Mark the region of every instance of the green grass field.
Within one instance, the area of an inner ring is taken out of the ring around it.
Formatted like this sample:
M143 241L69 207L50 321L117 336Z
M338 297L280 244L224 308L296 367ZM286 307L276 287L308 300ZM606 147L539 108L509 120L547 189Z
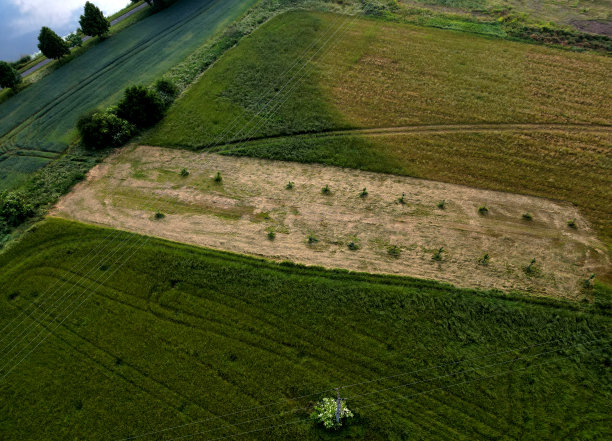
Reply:
M288 77L282 76L314 42L325 40L343 20L340 16L311 13L289 13L272 20L226 55L174 104L166 118L141 141L148 144L195 148L231 141L230 133L238 140L271 137L268 141L239 143L215 148L222 153L330 164L412 176L571 201L583 208L608 243L612 243L612 161L610 131L612 94L609 84L612 59L605 56L565 51L472 34L361 19L347 25L347 30L315 56L314 65L296 85L282 89ZM332 138L309 136L275 138L284 135L344 129L405 127L407 131L369 136L350 133ZM321 43L307 53L313 55ZM531 125L522 129L514 126L522 124ZM271 100L273 104L258 113Z
M0 108L0 189L16 185L26 176L30 169L36 168L46 162L39 159L41 151L46 156L57 157L75 137L75 127L77 118L90 109L109 105L117 101L124 87L136 83L148 84L156 79L204 43L224 25L237 17L251 5L253 1L232 0L228 1L208 0L204 2L193 0L182 0L169 8L151 16L125 29L114 37L107 39L3 103ZM23 152L18 160L13 158L16 151Z
M0 326L9 330L2 333L0 428L6 439L35 440L115 440L207 419L203 422L140 438L169 440L203 431L192 439L209 440L287 423L292 424L235 437L254 440L401 439L525 439L529 440L604 439L611 436L612 378L609 371L612 291L596 284L593 304L563 302L456 289L448 285L403 278L368 275L277 264L49 218L0 256L2 295L0 299ZM346 388L341 391L358 415L352 423L334 436L305 421L310 403L334 392L318 393L329 388L398 375L402 376ZM24 355L49 329L54 332L6 377L16 355ZM88 253L102 243L118 252L104 259ZM31 312L33 302L40 306L20 325L14 319L20 311ZM229 416L222 415L270 403L274 405ZM10 345L11 338L24 334L25 340ZM81 307L68 316L73 307L88 297Z

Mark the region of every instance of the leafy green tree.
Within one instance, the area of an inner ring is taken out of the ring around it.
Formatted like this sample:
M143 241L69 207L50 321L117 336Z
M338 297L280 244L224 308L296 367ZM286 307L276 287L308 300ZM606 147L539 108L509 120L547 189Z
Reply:
M83 42L82 43L82 38L80 34L78 32L74 32L70 34L69 34L65 39L68 44L70 48L77 47L81 47Z
M133 86L126 88L123 99L119 103L117 107L117 116L126 120L139 128L147 128L152 126L156 123L163 117L165 107L164 103L157 92L149 90L143 86Z
M34 211L32 207L27 201L25 197L22 193L12 192L0 194L0 219L10 226L16 226L22 223L26 219L34 214Z
M21 76L11 65L4 61L0 61L0 87L7 88L16 89L22 80Z
M94 149L100 149L120 146L127 142L133 134L135 129L129 122L108 111L104 112L94 111L80 118L77 125L83 143L87 148Z
M38 47L47 58L55 59L59 59L70 53L69 45L53 31L47 27L42 27L38 38L39 42Z
M86 2L84 9L84 14L80 16L79 22L83 33L90 36L102 36L107 33L110 27L110 23L104 16L101 10L92 3Z

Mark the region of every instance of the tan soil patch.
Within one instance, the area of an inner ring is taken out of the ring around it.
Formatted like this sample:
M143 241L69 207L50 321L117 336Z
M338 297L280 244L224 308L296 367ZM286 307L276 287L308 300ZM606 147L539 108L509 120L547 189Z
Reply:
M53 215L207 247L295 262L376 273L386 273L440 280L466 287L512 289L567 298L580 298L583 280L592 273L602 273L610 264L605 248L573 205L539 198L484 190L418 179L324 166L231 157L161 148L140 146L123 149L92 170L87 179L61 200L53 211ZM537 259L535 275L528 276L523 269L533 257ZM434 251L444 246L443 261L432 260ZM401 250L399 257L390 256L387 248L396 244ZM167 215L162 221L152 219L156 209ZM489 266L477 262L487 252L490 257ZM478 215L478 206L489 207L488 216ZM218 170L224 181L218 185L212 178ZM578 229L568 228L567 221L576 218ZM331 195L323 195L320 188L329 184ZM526 211L534 216L532 222L521 219ZM359 244L358 251L348 250L350 241ZM436 208L440 200L446 200L446 210ZM179 172L184 166L191 173L181 178ZM277 232L274 241L266 237L269 230ZM319 241L308 245L308 235L314 235ZM365 186L369 193L364 199L358 195ZM289 180L296 184L292 190L284 189ZM404 192L406 204L396 202Z

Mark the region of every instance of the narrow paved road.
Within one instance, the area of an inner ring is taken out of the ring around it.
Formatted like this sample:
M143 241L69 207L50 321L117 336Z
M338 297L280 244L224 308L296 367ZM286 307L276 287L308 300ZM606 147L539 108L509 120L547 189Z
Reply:
M118 23L124 20L133 14L149 6L146 2L118 17L110 22L110 25L113 26ZM45 58L45 59L22 73L21 76L23 78L39 69L48 64L54 60ZM82 40L84 42L88 40L93 37L88 36L84 36Z

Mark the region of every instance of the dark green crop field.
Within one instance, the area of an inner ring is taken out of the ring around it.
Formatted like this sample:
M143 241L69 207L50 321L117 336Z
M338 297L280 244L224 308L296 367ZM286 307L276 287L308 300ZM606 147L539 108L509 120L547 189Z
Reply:
M253 4L255 0L182 0L169 8L148 17L99 44L0 105L0 189L17 185L31 170L36 169L61 153L76 136L76 120L86 111L115 103L126 86L136 83L150 83L174 66L201 45L223 25L236 18Z
M612 435L611 307L612 291L596 283L592 303L570 303L459 289L429 281L332 271L273 263L50 218L40 224L0 256L0 356L0 432L5 440L118 440L149 433L142 440L200 439L299 440L357 439L370 440L426 439L431 440L514 440L609 439ZM312 402L335 393L331 387L354 384L340 391L357 417L338 433L327 434L306 419Z

